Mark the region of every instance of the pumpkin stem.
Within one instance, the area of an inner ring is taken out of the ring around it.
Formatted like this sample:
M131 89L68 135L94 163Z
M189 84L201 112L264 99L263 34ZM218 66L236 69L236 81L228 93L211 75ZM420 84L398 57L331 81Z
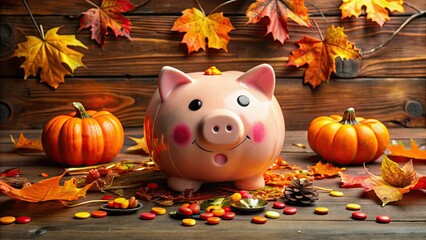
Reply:
M344 113L341 121L339 122L342 124L348 124L353 125L358 124L357 120L356 122L355 109L351 107L347 109L346 109Z
M74 116L81 119L88 118L92 118L92 116L87 113L83 105L79 102L73 102L72 104L73 106L76 110L76 116Z

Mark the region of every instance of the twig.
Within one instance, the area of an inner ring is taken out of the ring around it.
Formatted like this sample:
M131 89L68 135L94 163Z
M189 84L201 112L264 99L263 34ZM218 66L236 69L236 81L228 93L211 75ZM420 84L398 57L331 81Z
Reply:
M86 2L93 6L97 8L101 8L100 7L91 1L89 0L85 0Z
M32 21L41 39L44 39L43 35L35 19L32 13L26 0L22 0L23 3L26 9L29 14Z
M110 200L87 200L89 201L79 202L81 203L70 204L64 201L60 201L61 203L62 204L67 207L72 208L70 207L75 207L91 203L107 202Z
M197 3L200 9L205 16L205 12L200 3L199 0L196 0Z
M324 41L324 38L318 25L316 21L312 19L311 20L314 24L315 25L321 40L322 41Z
M315 189L327 192L330 192L334 190L332 189L326 188L315 186L313 186Z
M405 2L402 4L404 4L410 7L420 13L421 11L422 13L422 10L411 4L409 3Z
M320 9L313 4L308 2L305 2L305 4L307 4L314 8L319 12L323 19L325 23L327 23L327 19L321 9Z
M134 12L136 10L140 7L150 2L152 0L145 0L147 1L138 4L129 12Z
M239 0L229 0L219 5L212 10L211 10L209 14L213 13L214 12L218 9L228 4L238 1Z
M390 38L383 43L379 45L379 46L364 52L361 52L361 55L364 55L373 53L376 51L377 51L387 45L402 29L410 22L414 19L418 17L426 14L426 10L422 10L422 11L412 15L404 21L404 23L392 34Z

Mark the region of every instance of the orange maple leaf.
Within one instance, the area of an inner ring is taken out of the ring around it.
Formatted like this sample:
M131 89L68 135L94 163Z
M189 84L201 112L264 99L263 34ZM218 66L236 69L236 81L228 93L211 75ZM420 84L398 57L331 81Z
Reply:
M315 165L309 167L308 171L308 175L313 177L318 180L319 179L327 178L330 177L334 177L339 175L339 172L344 172L346 168L342 168L336 167L330 163L325 163L325 164L320 161Z
M304 5L304 0L289 0L285 1L273 0L257 0L256 2L251 4L246 12L246 15L249 19L246 24L251 23L255 24L259 22L262 18L267 17L269 18L269 22L267 28L267 32L265 35L271 33L274 39L284 44L285 40L289 39L288 27L287 18L291 19L300 25L307 27L311 27L311 26L308 14L308 10Z
M426 176L416 173L411 160L405 164L401 169L397 163L391 160L385 155L383 155L383 159L381 167L381 175L377 176L367 171L368 175L360 176L341 175L342 177L342 187L363 187L365 191L373 190L382 202L382 206L385 206L387 203L397 201L402 199L404 194L416 189L426 189Z
M404 12L403 0L344 0L340 7L342 14L342 19L348 17L355 16L357 19L362 12L362 9L365 5L367 16L366 14L367 19L372 19L370 20L377 22L381 27L386 21L390 20L389 15L389 11L391 12L395 11L400 12Z
M322 40L306 36L298 41L299 48L291 52L287 66L294 66L299 67L307 65L304 78L304 83L310 83L314 89L318 85L323 81L328 81L332 72L336 72L335 59L338 57L345 59L361 58L360 50L356 48L354 44L348 40L343 28L344 27L335 27L332 25L327 29L327 33L324 41Z
M131 137L129 136L128 138L136 143L136 145L128 147L126 150L131 151L135 151L142 150L146 153L149 154L149 151L145 137L139 138Z
M120 13L129 11L133 9L134 5L127 0L103 0L100 7L90 1L85 0L96 7L92 8L87 11L82 13L83 15L80 20L80 26L79 31L84 28L91 27L91 39L93 39L99 44L103 47L106 40L106 36L108 33L108 27L114 32L116 38L119 36L126 37L131 40L130 31L131 27L130 26L132 22Z
M52 87L56 89L59 85L59 84L64 82L64 76L72 74L76 68L84 66L81 60L83 56L83 54L69 48L66 46L78 46L87 49L85 45L75 38L75 35L58 35L57 32L61 27L56 27L49 30L42 39L34 36L26 36L27 41L18 44L18 47L15 51L12 57L25 57L26 59L20 67L23 68L25 72L24 79L31 75L36 76L41 67L40 82L45 82ZM64 67L63 63L67 64L71 71Z
M20 133L20 135L17 142L15 140L11 134L10 133L10 138L11 140L14 144L16 149L29 149L34 150L43 151L43 149L42 144L40 140L30 140L25 137L23 133Z
M190 9L186 9L182 12L182 16L175 21L171 31L186 32L181 43L186 43L188 50L188 54L194 51L198 51L200 48L206 51L206 39L208 39L208 48L222 49L226 52L228 52L227 45L230 40L228 33L235 29L232 25L229 18L223 16L223 12L210 14L206 17L205 13L196 8L192 8Z
M76 200L80 197L85 197L87 190L91 187L91 183L82 188L76 188L76 180L72 178L64 182L63 186L59 185L61 179L65 173L62 174L62 175L46 179L34 184L25 186L21 189L17 189L12 187L6 183L0 180L0 190L11 197L25 201L30 202L35 202L55 200L64 201L72 201Z
M413 139L411 139L410 142L411 145L411 149L406 149L404 145L402 143L389 145L388 148L391 152L390 156L388 157L402 157L410 159L425 160L426 160L426 150L422 150L418 147Z

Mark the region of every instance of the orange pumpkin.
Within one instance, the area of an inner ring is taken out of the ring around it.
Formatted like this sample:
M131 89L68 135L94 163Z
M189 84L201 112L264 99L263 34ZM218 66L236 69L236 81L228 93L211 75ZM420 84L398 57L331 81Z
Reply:
M67 115L63 115L57 116L50 120L45 126L42 133L42 142L43 148L48 157L54 161L62 164L74 166L91 165L109 162L121 151L124 141L124 132L120 121L114 115L107 111L96 111L90 110L86 111L81 103L77 102L72 102L76 111Z
M379 121L374 119L366 119L355 116L355 111L352 107L344 112L343 117L338 115L322 116L315 118L310 124L308 130L308 142L312 150L328 161L341 165L358 165L363 163L375 161L385 150L389 143L390 139L389 133L385 125Z

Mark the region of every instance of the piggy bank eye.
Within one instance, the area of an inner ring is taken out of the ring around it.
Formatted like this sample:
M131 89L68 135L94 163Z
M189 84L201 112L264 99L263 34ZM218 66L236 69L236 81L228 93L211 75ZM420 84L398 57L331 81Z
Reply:
M195 111L199 110L201 108L202 104L201 100L197 99L192 100L189 104L189 106L188 106L190 110Z
M243 107L245 107L249 105L250 101L248 97L244 95L240 95L237 99L238 104Z

